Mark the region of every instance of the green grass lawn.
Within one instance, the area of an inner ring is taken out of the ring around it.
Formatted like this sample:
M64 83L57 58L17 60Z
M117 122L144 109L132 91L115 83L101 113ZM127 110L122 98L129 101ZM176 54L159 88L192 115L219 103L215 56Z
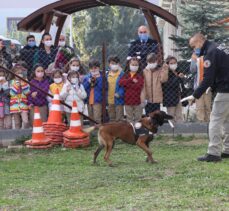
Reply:
M201 210L223 211L229 210L229 160L225 160L219 163L202 163L196 161L196 157L205 153L207 145L207 139L198 139L194 137L183 138L183 137L172 138L160 136L150 145L154 152L154 158L160 162L157 164L150 164L145 162L146 157L143 151L135 146L124 144L120 142L116 144L111 156L111 159L116 167L108 167L103 160L104 151L98 156L98 165L92 165L92 157L97 144L95 143L90 147L86 149L68 150L57 148L46 151L34 151L23 149L14 151L3 149L0 150L0 210L103 210L192 210L192 211Z

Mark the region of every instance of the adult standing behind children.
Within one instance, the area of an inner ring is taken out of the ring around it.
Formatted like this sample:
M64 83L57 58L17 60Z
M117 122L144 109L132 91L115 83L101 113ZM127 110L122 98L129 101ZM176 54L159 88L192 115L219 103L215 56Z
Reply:
M38 57L38 61L44 68L46 70L50 64L54 62L56 54L57 54L58 48L57 48L53 46L52 37L49 33L44 33L42 36L41 42L39 48Z
M7 81L6 76L5 70L0 68L0 129L11 129L12 127L12 120L10 112L10 97L9 92L10 94L9 82Z
M145 68L146 64L146 58L148 54L153 53L157 54L158 52L158 42L150 37L149 34L149 30L147 26L146 26L143 25L138 28L138 38L135 40L131 42L128 55L130 57L132 57L136 55L140 56L141 58L140 62L142 67Z
M38 48L36 44L35 36L33 35L28 35L26 39L27 43L24 47L20 52L20 56L21 60L25 62L27 64L28 68L28 74L27 76L30 80L30 77L33 67L37 62L38 64Z
M109 120L112 121L119 121L123 120L124 116L124 87L119 85L120 80L124 74L124 73L121 68L120 63L120 59L115 55L108 58L109 66L109 71L107 75L108 87L108 98L107 96L108 102L108 108Z
M0 39L0 66L4 66L2 67L10 69L12 66L12 61L11 57L9 53L7 53L6 48L4 44L4 40L2 39Z
M152 112L158 110L160 110L160 103L164 102L163 101L163 98L162 83L165 83L168 79L168 65L164 63L163 67L159 66L158 61L156 54L152 53L150 53L147 57L147 65L143 72L144 80L144 84L141 96L141 100L143 104L144 106L145 104L145 110L147 115Z

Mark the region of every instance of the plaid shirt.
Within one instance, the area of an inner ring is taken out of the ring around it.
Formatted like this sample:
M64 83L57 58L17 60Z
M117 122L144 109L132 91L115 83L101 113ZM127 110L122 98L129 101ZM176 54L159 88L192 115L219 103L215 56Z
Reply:
M42 92L36 89L35 87L31 86L30 91L31 91L29 97L28 96L29 105L37 106L41 107L40 106L48 105L47 98L46 100L46 95ZM43 79L42 81L35 80L37 79L33 79L32 78L31 83L48 93L49 89L49 83L47 79ZM37 92L37 96L34 98L30 95L34 92Z

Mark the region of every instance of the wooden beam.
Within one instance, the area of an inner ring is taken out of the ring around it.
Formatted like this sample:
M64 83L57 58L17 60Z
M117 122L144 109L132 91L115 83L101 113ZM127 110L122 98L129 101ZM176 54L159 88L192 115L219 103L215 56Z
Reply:
M161 40L157 25L156 26L156 21L154 15L149 11L151 10L143 10L143 12L147 21L147 22L149 26L150 33L153 37L159 44L158 45L158 59L160 63L162 63L164 55L163 53L163 49Z
M54 45L57 46L58 46L59 38L61 34L65 21L67 17L68 16L61 16L63 17L59 17L58 20L58 24L57 25L58 29L56 34L55 41Z
M43 19L43 23L45 26L45 33L49 33L51 26L54 14L53 12L49 12L49 13L44 15Z
M157 43L161 43L161 39L159 33L156 23L156 21L154 15L148 10L143 10L143 12L147 21L148 25L149 25L149 29L151 34L154 38L155 39L159 42Z

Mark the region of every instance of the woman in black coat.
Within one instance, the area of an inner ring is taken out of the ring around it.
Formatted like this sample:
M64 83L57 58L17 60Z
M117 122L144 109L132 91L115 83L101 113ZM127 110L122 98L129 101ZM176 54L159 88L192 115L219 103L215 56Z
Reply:
M170 56L166 59L166 63L170 66L169 67L168 81L162 84L163 92L163 107L164 105L167 109L167 112L168 114L173 116L175 122L180 123L183 121L182 110L182 106L180 102L181 96L181 92L182 78L184 77L183 73L179 73L177 70L177 59L174 57Z

